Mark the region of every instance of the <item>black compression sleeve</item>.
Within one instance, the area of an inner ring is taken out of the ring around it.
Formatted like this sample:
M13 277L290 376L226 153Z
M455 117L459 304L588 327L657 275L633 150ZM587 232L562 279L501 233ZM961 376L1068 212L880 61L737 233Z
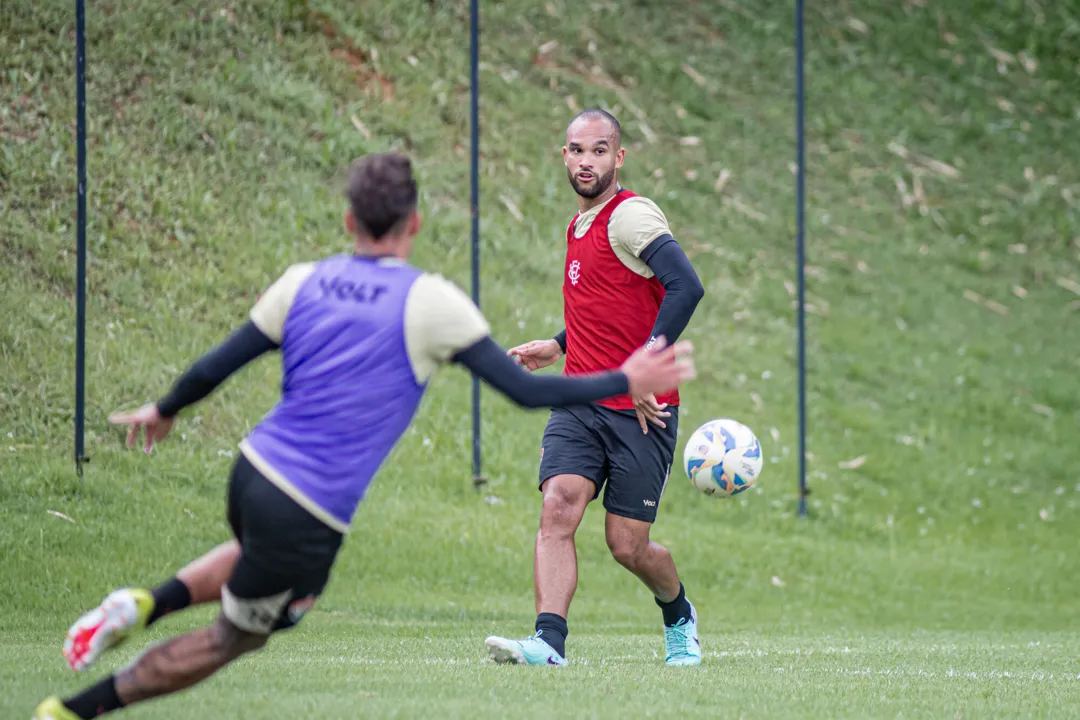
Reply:
M567 334L565 329L563 329L553 338L559 345L563 354L565 354L567 349Z
M222 343L194 363L177 381L168 395L158 403L159 413L165 417L173 417L183 409L203 399L234 372L266 352L276 349L278 345L265 335L250 319Z
M557 407L593 402L610 397L627 393L630 389L627 377L620 371L574 377L535 375L523 370L508 357L505 350L488 336L452 357L453 361L460 364L517 404L526 408Z
M671 235L666 234L657 238L644 249L640 255L662 284L666 292L655 322L650 339L664 335L669 345L675 342L688 324L698 303L704 295L704 289L688 257Z

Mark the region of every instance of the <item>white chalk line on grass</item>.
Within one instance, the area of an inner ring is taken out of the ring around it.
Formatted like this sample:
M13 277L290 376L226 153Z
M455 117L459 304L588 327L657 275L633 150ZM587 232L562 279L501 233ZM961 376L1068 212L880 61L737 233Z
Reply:
M776 674L807 675L833 675L841 677L884 677L951 680L1003 680L1033 682L1080 682L1080 675L1071 672L1023 671L1010 670L978 671L951 668L946 670L936 671L921 669L883 668L864 667L850 668L824 667L816 665L802 666L776 666L771 669ZM324 663L345 665L392 666L477 666L494 664L487 658L446 658L440 657L392 658L372 658L356 656L316 657L306 656L291 659L299 664L320 664ZM603 666L609 664L654 664L657 658L644 655L618 655L599 658L584 658L572 661L570 666ZM723 660L724 653L704 653L705 658Z
M1039 671L985 671L981 672L950 669L942 671L910 670L891 668L878 669L868 668L774 667L773 671L777 674L822 674L852 677L888 677L955 680L1012 680L1028 682L1052 681L1067 682L1080 682L1080 675Z

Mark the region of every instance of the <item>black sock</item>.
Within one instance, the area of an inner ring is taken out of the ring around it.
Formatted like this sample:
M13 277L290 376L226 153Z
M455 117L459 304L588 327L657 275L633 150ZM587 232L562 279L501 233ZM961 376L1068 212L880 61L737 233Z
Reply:
M120 709L124 706L117 694L114 676L110 676L97 684L88 688L81 693L62 702L66 707L80 718L86 720Z
M678 596L674 600L669 603L665 603L656 598L656 602L662 611L665 625L670 627L676 625L680 620L685 619L689 621L692 617L691 607L685 596L685 591L681 582Z
M165 616L169 614L183 609L189 606L191 601L190 591L186 585L178 579L174 577L154 589L152 593L155 605L148 620L148 626Z
M543 641L547 643L561 656L565 658L565 642L568 631L567 620L560 616L552 613L540 613L537 617L535 628Z

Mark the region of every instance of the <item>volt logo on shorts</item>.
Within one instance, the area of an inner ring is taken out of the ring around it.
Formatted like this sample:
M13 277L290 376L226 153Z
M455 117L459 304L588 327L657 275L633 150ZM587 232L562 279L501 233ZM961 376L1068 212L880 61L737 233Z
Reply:
M658 502L646 499L644 501L644 505L647 507L656 507L657 503Z

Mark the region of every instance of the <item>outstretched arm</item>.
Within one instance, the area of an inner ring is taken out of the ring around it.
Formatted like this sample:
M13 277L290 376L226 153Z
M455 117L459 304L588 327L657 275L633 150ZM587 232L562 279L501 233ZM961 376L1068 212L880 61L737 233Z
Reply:
M144 451L150 453L153 444L162 441L170 433L176 413L206 397L230 375L254 359L278 346L252 322L248 322L236 331L225 341L197 361L180 377L166 397L155 403L151 403L135 410L117 413L110 416L110 423L128 426L127 446L133 446L141 429L145 430Z
M279 348L283 340L285 322L297 291L314 269L314 264L304 263L291 266L264 292L251 310L249 320L235 331L222 343L193 364L177 382L170 393L157 404L160 412L164 418L171 418L184 408L205 398L232 374L248 363L269 351Z
M171 418L187 407L200 401L210 394L231 375L245 365L266 353L278 348L278 344L264 334L250 319L223 342L195 362L177 381L169 393L156 404L162 417Z
M627 393L647 394L667 391L694 377L695 371L690 355L692 347L684 341L667 348L665 338L659 338L652 349L640 348L616 371L570 377L534 375L522 369L508 357L506 351L490 338L486 336L467 348L454 354L450 360L461 364L520 406L531 408L584 404Z
M405 310L406 346L417 381L425 385L438 366L448 362L459 363L522 407L556 407L587 403L630 392L650 393L667 391L695 376L688 343L666 348L661 340L651 352L640 348L616 371L596 375L571 377L534 376L520 368L491 337L488 324L479 310L461 290L441 277L426 274L415 281L408 297Z
M470 347L455 354L450 360L463 366L518 405L528 408L561 406L587 403L629 392L628 377L621 371L571 378L556 376L535 375L525 371L507 356L506 350L488 336Z
M141 430L145 428L145 451L149 453L153 444L164 439L170 431L175 417L181 410L203 399L240 368L267 352L279 347L283 338L284 323L297 290L313 269L313 264L293 265L263 294L252 309L249 321L237 329L223 342L197 361L181 376L167 395L156 403L150 403L136 410L117 413L110 416L110 423L128 425L127 445L133 446Z

